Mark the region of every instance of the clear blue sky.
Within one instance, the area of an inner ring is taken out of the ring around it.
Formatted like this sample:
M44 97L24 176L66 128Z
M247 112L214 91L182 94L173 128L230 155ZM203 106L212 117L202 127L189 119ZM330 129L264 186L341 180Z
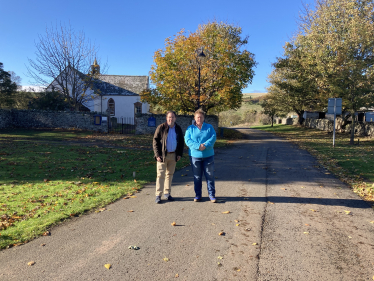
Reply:
M22 85L30 85L30 79L26 75L27 58L35 59L35 43L38 39L38 34L44 35L46 26L62 23L71 25L76 31L83 30L88 38L100 47L99 53L102 60L107 61L109 66L108 74L127 75L148 75L153 61L153 55L156 50L164 47L165 38L172 36L183 28L187 31L195 31L200 23L215 19L242 26L243 34L249 36L249 43L246 49L254 54L258 63L253 81L243 93L265 92L267 85L267 76L271 71L271 65L277 57L282 55L282 47L296 31L298 14L302 7L302 0L270 0L266 1L252 0L228 1L215 0L195 1L148 0L144 1L109 0L105 1L67 0L38 0L34 1L26 0L0 0L0 60L4 65L4 70L13 71L22 78ZM312 3L312 0L307 0L303 3Z

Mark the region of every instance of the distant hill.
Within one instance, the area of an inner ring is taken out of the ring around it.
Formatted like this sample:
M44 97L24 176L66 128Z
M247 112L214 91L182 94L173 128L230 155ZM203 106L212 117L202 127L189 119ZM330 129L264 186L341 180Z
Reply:
M268 93L243 93L243 97L247 97L252 96L250 97L255 98L266 95Z
M259 103L267 93L243 93L243 102L249 102L255 104Z

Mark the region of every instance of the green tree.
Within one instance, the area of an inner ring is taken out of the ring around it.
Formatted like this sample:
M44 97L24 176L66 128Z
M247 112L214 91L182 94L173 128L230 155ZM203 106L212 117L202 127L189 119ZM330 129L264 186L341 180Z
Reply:
M50 91L46 92L36 93L37 97L35 97L29 102L28 107L30 109L48 110L63 111L69 109L70 109L70 104L67 98L62 95L58 92L53 91L49 92Z
M12 82L11 78L11 74L3 70L3 63L0 62L0 106L3 107L12 107L14 101L13 97L16 90L17 90L17 86L16 83Z
M215 21L200 25L197 31L186 35L183 29L173 38L166 38L165 43L165 49L156 51L154 55L154 64L151 68L150 77L155 87L141 94L142 100L153 105L157 104L167 109L171 109L185 113L189 113L201 108L206 112L213 109L218 112L228 109L236 109L240 107L242 100L241 92L252 80L254 73L253 69L256 65L253 54L246 50L245 46L248 42L248 37L241 37L242 28L229 24ZM206 56L204 60L200 60L198 55L202 49ZM201 72L200 89L199 94L199 67Z
M261 105L263 109L263 113L267 115L271 118L271 127L273 127L274 119L274 118L277 114L277 113L281 112L281 111L277 102L274 100L272 95L269 94L265 96L261 104Z
M280 58L273 64L274 69L268 78L271 85L268 89L270 95L268 99L271 100L272 107L276 106L279 113L280 112L286 113L293 111L297 113L299 117L299 123L301 124L303 120L302 116L305 110L317 109L319 103L318 92L318 88L314 78L313 72L311 72L309 67L305 65L305 57L304 46L299 43L299 45L294 45L290 43L286 43L284 47L284 56Z
M373 21L374 17L374 1L370 0L317 0L315 10L306 10L305 14L302 18L301 31L303 35L298 37L308 41L305 64L314 65L316 72L320 75L315 76L319 91L324 99L324 103L327 104L327 98L337 97L342 98L344 107L354 116L354 113L363 108L367 108L374 105L373 85L374 77L374 25ZM354 138L354 118L352 118L351 137L351 144L353 144Z

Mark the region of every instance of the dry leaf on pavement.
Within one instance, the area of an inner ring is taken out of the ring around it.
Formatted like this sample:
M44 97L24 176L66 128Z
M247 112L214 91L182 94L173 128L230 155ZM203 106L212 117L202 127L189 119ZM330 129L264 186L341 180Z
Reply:
M172 226L176 226L176 222L172 222L171 224Z
M162 259L166 262L170 261L169 260L169 258L165 257Z
M219 234L218 235L222 236L226 233L224 232L219 232Z
M28 265L31 266L35 264L35 261L32 261L28 262Z
M229 214L231 212L229 211L226 211L222 212L222 214Z
M111 268L111 264L105 264L105 266L104 264L105 268L110 269Z

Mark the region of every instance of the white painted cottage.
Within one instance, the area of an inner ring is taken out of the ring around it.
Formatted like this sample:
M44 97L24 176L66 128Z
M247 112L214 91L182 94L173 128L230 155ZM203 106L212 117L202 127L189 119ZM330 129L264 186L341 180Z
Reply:
M91 111L100 112L104 114L108 111L111 117L122 118L134 118L136 113L145 113L149 112L149 103L141 103L139 94L144 90L149 88L149 76L110 75L100 74L100 67L95 60L92 66L92 71L95 71L99 74L89 89L86 89L86 96L95 98L86 99L84 105ZM47 88L47 90L59 90L59 85L56 80L60 78L58 76ZM85 74L79 73L80 76Z

